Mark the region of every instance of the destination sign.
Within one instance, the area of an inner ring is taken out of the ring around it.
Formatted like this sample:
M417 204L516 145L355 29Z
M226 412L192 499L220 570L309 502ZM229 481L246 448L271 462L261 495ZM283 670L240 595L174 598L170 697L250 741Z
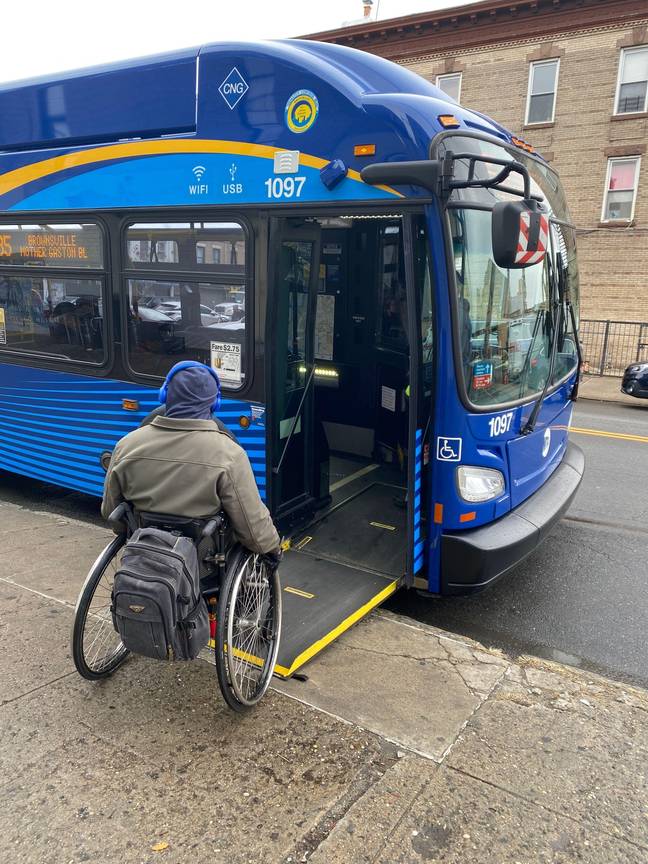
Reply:
M0 265L82 268L103 268L103 248L101 231L97 225L21 225L0 225Z

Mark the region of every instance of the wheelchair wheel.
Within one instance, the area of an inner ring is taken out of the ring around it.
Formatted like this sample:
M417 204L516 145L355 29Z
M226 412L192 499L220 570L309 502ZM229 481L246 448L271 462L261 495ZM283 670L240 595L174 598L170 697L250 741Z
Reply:
M240 548L232 556L219 596L216 637L216 666L221 690L228 705L235 710L244 711L256 705L266 692L271 680L279 647L281 624L281 589L277 572L268 568L260 556Z
M124 535L119 535L112 540L95 561L86 579L76 604L72 638L72 652L75 665L80 675L90 681L106 677L116 670L124 661L129 653L122 643L119 635L114 628L110 609L111 605L111 596L115 574L120 565L122 552L126 539Z

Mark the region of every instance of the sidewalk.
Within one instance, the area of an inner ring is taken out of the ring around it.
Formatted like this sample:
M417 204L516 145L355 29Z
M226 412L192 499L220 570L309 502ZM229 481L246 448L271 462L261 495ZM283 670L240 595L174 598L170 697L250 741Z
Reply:
M583 399L622 403L637 406L643 404L648 404L648 401L629 396L621 392L620 388L621 384L621 377L616 377L592 375L586 374L580 382L578 396Z
M241 717L228 711L219 696L213 667L207 662L169 665L133 658L111 679L95 684L81 680L72 668L68 642L75 597L87 569L110 535L102 528L0 502L0 647L3 659L0 674L0 860L5 864L64 864L80 862L236 864L313 861L317 864L422 864L535 864L539 862L591 862L595 864L644 864L648 859L648 693L530 657L509 658L469 641L382 612L357 626L306 668L308 681L279 682L255 712Z

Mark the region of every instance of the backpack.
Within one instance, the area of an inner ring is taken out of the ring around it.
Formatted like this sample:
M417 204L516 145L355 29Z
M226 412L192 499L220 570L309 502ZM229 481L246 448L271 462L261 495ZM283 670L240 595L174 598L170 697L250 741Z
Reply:
M138 528L126 543L119 568L114 579L111 610L114 624L126 648L134 653L161 660L185 660L195 658L209 640L209 623L207 606L200 590L199 562L195 544L190 538L156 528Z

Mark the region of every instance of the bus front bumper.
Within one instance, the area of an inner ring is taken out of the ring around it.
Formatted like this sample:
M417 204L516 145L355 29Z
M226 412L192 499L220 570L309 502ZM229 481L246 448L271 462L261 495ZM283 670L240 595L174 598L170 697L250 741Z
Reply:
M487 588L533 552L569 507L579 487L584 471L584 454L578 446L570 442L559 466L541 488L515 509L492 524L475 529L442 535L441 559L441 595L451 595L475 593Z

